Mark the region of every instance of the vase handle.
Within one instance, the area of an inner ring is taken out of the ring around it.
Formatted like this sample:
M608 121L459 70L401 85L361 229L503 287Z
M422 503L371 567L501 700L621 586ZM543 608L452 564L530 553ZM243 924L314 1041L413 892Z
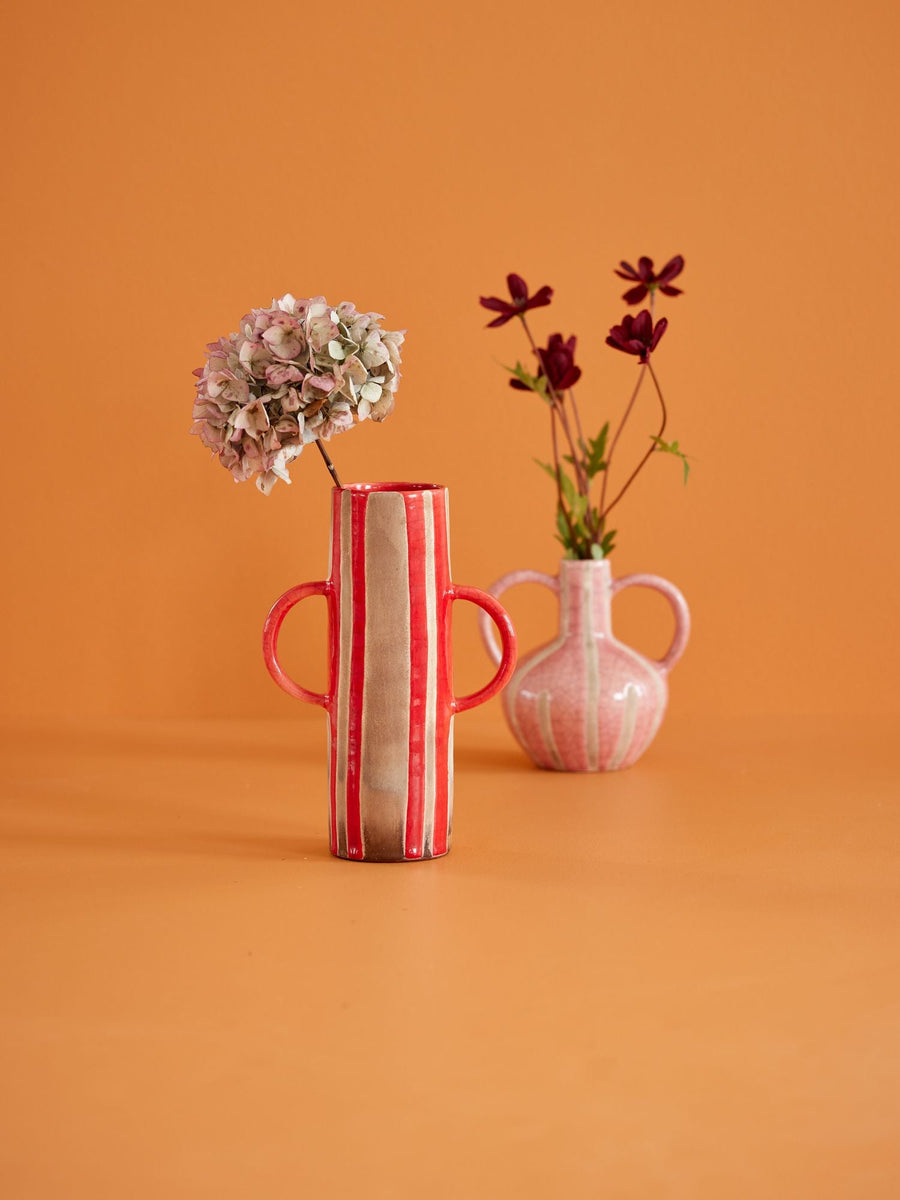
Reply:
M517 652L517 643L515 631L510 617L494 597L477 588L453 584L448 593L450 600L467 600L477 605L482 611L479 615L480 619L493 621L500 635L503 653L498 653L495 661L500 664L497 672L487 685L472 694L451 700L453 712L458 713L484 703L503 688L515 671Z
M330 695L312 692L293 681L283 669L277 659L277 644L279 631L284 620L291 608L304 598L315 595L330 595L332 590L330 580L299 584L285 592L274 604L268 614L263 628L263 653L266 666L276 683L292 697L327 708L330 702Z
M675 615L676 627L672 641L663 659L653 660L663 673L668 673L684 653L690 636L691 621L689 609L683 595L677 587L663 578L655 575L639 573L613 579L610 590L615 594L628 587L635 586L647 587L660 593L669 601Z
M559 589L558 578L536 570L524 569L511 572L498 579L487 589L491 596L498 598L508 588L518 584L530 582L544 585L558 595ZM479 630L486 649L493 662L498 664L501 659L501 652L496 642L492 625L485 611L479 614Z

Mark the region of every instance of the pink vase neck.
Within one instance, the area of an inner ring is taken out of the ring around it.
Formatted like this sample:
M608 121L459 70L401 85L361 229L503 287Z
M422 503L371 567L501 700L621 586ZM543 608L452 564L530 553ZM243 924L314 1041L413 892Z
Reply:
M559 575L560 593L560 633L564 635L577 636L588 630L595 634L611 635L611 572L608 560L563 560L560 565Z

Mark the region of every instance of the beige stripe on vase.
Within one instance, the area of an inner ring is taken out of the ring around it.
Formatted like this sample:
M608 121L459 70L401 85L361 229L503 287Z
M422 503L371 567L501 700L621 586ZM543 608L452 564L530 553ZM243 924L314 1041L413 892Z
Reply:
M365 537L365 574L366 602L364 692L361 728L360 809L366 859L403 857L405 837L409 758L410 629L409 572L405 503L400 493L376 492L367 497Z

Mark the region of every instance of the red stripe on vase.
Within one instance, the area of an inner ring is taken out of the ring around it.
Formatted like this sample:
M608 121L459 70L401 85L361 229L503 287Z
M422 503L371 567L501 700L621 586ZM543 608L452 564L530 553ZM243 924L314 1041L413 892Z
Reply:
M346 790L347 853L349 858L362 859L364 852L361 827L360 792L360 765L364 696L366 605L365 576L365 516L368 497L366 493L354 493L351 497L351 517L350 526L352 575L357 584L353 589L350 663ZM349 532L341 527L341 539Z
M409 752L405 849L405 857L412 859L423 857L423 847L425 795L425 760L428 644L426 612L426 577L424 499L422 492L404 494L409 569L410 645L409 732Z
M330 853L337 855L338 849L336 777L337 767L337 696L339 683L341 589L341 503L342 491L335 489L332 498L332 527L330 577L332 584L332 592L329 598L329 642L331 650L330 659L329 705L328 713L330 748L329 781L330 809Z
M450 788L448 746L450 733L452 689L450 650L450 604L448 593L450 584L447 542L446 492L436 495L433 508L435 591L436 597L437 657L435 686L437 695L434 736L435 748L435 783L434 816L431 845L431 853L436 856L446 853L448 848Z

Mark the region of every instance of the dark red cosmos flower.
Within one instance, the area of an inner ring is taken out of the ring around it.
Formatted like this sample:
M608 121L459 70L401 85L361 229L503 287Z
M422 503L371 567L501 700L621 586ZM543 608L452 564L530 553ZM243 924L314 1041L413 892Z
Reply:
M527 285L520 275L514 274L507 275L507 283L512 300L512 304L498 297L480 297L480 303L483 307L502 314L487 324L487 328L500 326L530 309L550 304L553 291L551 287L545 285L529 298Z
M581 369L574 364L574 357L577 338L574 335L564 342L561 334L557 333L550 336L547 347L536 351L540 365L538 379L545 377L553 391L561 392L573 386L581 376ZM510 379L510 386L520 390L531 390L520 379Z
M611 328L605 343L625 353L639 356L641 364L648 362L650 353L654 350L665 331L668 323L666 318L661 318L654 326L649 310L645 309L636 315L626 314L623 318L621 324Z
M637 269L625 261L620 262L621 270L615 270L615 274L623 279L636 281L637 285L624 293L622 298L629 304L640 304L649 292L659 289L664 295L673 296L682 294L682 289L671 287L671 281L680 274L684 267L684 258L678 255L670 259L657 275L653 272L653 260L645 256L639 257Z

